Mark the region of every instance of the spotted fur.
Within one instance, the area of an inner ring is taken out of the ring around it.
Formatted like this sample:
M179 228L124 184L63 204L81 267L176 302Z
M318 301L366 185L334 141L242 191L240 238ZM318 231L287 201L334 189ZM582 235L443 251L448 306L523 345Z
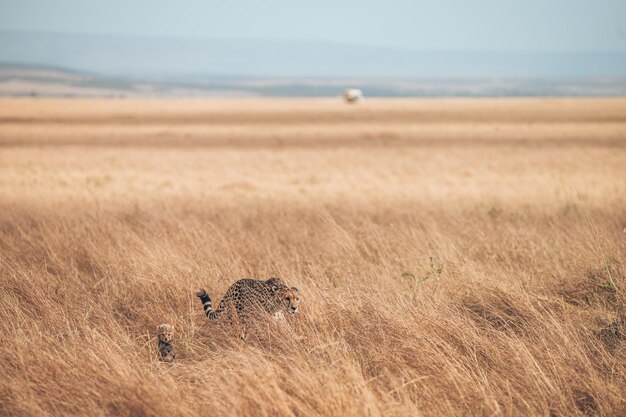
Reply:
M264 313L274 316L282 315L283 310L294 315L298 310L300 299L297 288L288 286L279 278L273 277L267 280L243 279L236 282L226 291L216 310L212 310L212 301L205 289L200 289L195 293L202 303L205 314L209 320L216 320L225 312L228 320L237 322L242 326L241 339L245 338L247 326L250 320Z

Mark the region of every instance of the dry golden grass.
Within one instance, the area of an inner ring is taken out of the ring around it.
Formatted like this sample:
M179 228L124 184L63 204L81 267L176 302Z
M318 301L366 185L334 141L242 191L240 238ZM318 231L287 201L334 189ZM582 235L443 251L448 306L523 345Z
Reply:
M626 100L370 100L356 107L329 100L170 101L1 100L0 107L0 365L0 415L98 415L421 416L504 415L521 416L626 415ZM192 290L204 285L217 300L236 278L279 276L300 288L304 305L285 330L263 327L243 345L227 326L207 322ZM179 357L171 364L157 361L155 329L162 321L175 324Z

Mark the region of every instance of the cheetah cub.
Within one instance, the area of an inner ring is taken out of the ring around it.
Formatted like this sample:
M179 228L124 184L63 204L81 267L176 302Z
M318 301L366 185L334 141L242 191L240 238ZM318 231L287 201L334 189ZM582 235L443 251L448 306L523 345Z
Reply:
M195 294L200 300L203 306L204 312L208 320L217 320L225 311L229 321L238 323L241 329L240 338L245 339L248 325L254 320L265 314L270 316L279 321L285 311L294 315L299 309L300 298L297 288L288 286L279 278L273 277L267 280L243 279L236 281L225 293L216 310L212 310L212 301L204 289L197 290Z
M173 325L169 324L160 324L157 328L158 345L159 355L159 359L166 362L172 362L176 356L176 352L173 347L174 329Z

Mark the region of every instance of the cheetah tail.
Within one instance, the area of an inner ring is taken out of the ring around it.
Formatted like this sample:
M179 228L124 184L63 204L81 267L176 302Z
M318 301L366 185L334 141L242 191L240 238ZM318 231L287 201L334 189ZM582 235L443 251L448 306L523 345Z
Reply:
M200 298L203 305L204 312L209 320L215 320L220 316L224 309L224 303L221 301L216 311L212 311L212 302L207 292L203 289L199 289L199 290L195 292L195 295Z

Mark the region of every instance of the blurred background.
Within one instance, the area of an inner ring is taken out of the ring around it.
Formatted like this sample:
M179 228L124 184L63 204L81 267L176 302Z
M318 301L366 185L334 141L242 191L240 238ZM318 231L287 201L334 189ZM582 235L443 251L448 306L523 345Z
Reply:
M623 0L475 1L446 0L434 2L398 1L381 2L365 0L297 2L287 0L226 2L220 1L188 1L183 5L171 0L86 2L78 0L59 0L54 2L0 0L0 95L5 96L185 97L202 96L338 96L345 88L358 86L369 96L621 96L626 95L626 4Z

